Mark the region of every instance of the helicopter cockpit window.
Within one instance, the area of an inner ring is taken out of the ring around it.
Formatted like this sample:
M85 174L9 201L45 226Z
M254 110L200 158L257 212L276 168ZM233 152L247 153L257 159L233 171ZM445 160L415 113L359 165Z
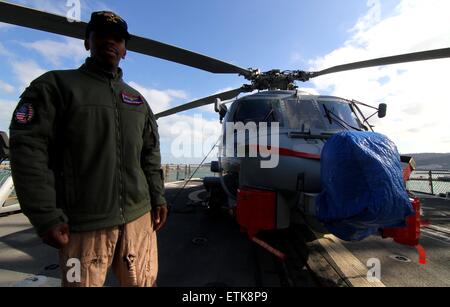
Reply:
M329 130L359 130L363 128L355 113L353 111L351 107L348 103L341 101L332 101L324 100L318 102L322 113L326 123Z
M242 122L244 123L253 122L257 123L262 122L276 122L278 117L277 111L272 102L268 100L250 100L241 102L234 117L234 122Z
M311 132L311 130L325 130L325 125L322 119L322 114L314 101L308 100L302 100L293 99L285 101L285 107L286 109L284 113L287 120L288 126L290 129L294 129L306 133Z

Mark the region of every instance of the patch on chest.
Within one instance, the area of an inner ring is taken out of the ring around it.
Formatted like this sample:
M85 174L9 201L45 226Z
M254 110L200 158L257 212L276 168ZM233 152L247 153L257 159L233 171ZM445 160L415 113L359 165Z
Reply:
M140 97L142 96L136 96L131 94L125 93L127 92L122 92L122 95L121 93L123 103L136 106L143 104L144 100Z

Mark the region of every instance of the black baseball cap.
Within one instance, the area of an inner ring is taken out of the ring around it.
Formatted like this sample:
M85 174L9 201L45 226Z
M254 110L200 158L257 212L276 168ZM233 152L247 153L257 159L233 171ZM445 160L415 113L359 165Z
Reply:
M116 32L121 33L126 41L130 40L130 35L128 31L128 26L125 20L124 20L118 15L113 12L109 11L100 11L91 13L91 19L88 24L86 30L86 38L89 38L90 32L94 31L109 32L115 31Z

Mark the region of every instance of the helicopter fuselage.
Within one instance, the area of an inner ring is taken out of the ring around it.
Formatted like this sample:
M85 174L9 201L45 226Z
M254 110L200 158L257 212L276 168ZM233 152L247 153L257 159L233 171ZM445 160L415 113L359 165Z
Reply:
M249 188L259 191L270 191L276 194L276 228L284 228L289 226L291 209L305 205L305 195L311 195L311 199L321 191L320 171L321 153L327 139L337 133L348 130L369 130L364 124L363 115L358 113L353 102L337 97L312 95L299 91L266 91L240 98L233 103L224 118L222 143L220 148L218 165L222 187L228 196L228 204L236 206L239 190Z
M223 171L239 173L239 185L289 191L300 191L314 193L320 192L320 157L322 149L327 139L334 134L346 130L367 130L354 108L350 102L338 97L310 95L306 93L297 91L267 91L238 99L233 103L224 120L222 145L219 160ZM272 167L261 167L261 161L273 160ZM258 157L250 155L250 149L258 149ZM230 138L229 130L234 130L234 137ZM261 139L266 139L266 143L261 144ZM265 151L266 159L260 155ZM244 134L239 140L238 133Z

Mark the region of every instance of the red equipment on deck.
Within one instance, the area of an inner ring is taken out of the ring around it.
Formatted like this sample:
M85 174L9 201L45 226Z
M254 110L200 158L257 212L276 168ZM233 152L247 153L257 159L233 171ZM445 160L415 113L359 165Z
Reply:
M418 198L414 198L412 202L413 209L415 210L415 214L408 217L406 221L407 226L402 228L387 228L383 229L383 237L389 237L393 238L396 243L412 246L417 246L419 243L421 222L420 221L420 201Z
M276 228L276 193L272 191L262 190L244 187L238 190L236 215L238 224L247 232L250 237L254 237L255 234L261 230L272 230Z
M387 228L383 229L382 236L385 238L389 237L393 239L397 243L406 245L416 247L419 254L419 264L426 264L426 253L423 247L419 244L421 223L420 214L420 199L416 197L412 200L412 204L415 214L408 217L406 221L407 226L402 228Z

